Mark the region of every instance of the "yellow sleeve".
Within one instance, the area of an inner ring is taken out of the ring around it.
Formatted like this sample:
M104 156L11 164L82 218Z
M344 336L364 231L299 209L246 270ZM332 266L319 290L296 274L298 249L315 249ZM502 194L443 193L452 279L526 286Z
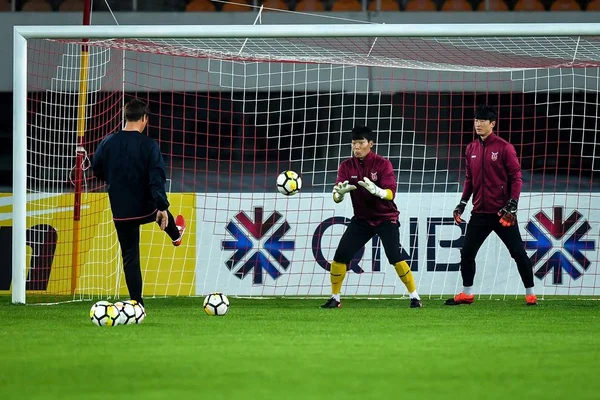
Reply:
M394 197L392 190L388 189L384 189L385 193L385 197L382 198L382 199L391 201L392 199L393 201Z

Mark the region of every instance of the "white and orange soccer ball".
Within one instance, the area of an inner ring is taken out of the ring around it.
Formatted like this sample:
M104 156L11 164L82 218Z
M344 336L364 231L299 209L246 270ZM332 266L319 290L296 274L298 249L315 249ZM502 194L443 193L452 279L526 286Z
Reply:
M295 172L290 170L286 170L281 173L277 178L277 188L280 193L287 196L291 196L297 194L300 190L302 186L302 180L300 176Z
M205 297L203 304L204 311L211 316L224 316L228 312L230 304L227 296L222 293L212 293Z

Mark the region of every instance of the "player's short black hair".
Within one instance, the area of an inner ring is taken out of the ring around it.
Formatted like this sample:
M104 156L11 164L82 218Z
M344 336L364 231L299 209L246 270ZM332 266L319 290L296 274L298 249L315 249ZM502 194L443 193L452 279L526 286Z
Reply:
M150 110L146 103L136 98L134 98L126 102L124 109L124 113L125 121L132 122L141 120L145 115L150 115Z
M363 126L355 126L352 130L352 140L360 140L365 139L368 141L374 141L375 139L374 135L372 131L369 127Z
M482 120L490 120L488 121L493 122L497 121L497 118L498 114L496 108L488 105L483 104L485 105L479 105L476 110L475 113L475 119Z

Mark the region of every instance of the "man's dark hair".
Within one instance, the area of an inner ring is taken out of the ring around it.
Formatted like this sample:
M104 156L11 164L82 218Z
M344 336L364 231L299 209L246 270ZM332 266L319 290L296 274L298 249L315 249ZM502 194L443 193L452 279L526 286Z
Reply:
M352 140L360 140L365 139L368 141L373 141L375 140L374 135L372 131L369 127L363 126L355 126L352 131Z
M144 115L149 115L150 113L149 107L142 101L136 98L130 100L125 104L124 111L125 121L130 122L138 121L142 119Z
M491 122L497 121L497 118L498 114L495 108L491 106L487 105L479 105L476 110L475 115L475 119L482 120L488 120Z

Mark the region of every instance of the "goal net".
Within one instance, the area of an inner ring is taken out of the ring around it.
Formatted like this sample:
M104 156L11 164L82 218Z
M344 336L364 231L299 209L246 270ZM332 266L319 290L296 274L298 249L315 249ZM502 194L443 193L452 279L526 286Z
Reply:
M168 191L172 213L185 215L188 223L183 246L174 249L169 238L152 223L141 227L141 252L145 296L201 295L216 291L245 296L280 295L329 295L329 266L342 233L353 213L349 199L336 206L330 197L340 162L351 156L350 131L354 125L367 125L376 132L375 152L391 160L399 185L395 201L400 211L400 241L422 295L442 296L460 291L460 251L467 225L454 226L451 212L460 199L465 170L464 149L474 139L473 122L475 105L488 103L498 108L497 134L514 145L522 165L523 188L517 217L525 246L534 266L536 290L541 295L599 295L597 230L600 225L598 110L600 36L572 35L489 36L457 36L461 26L449 26L446 33L432 38L424 24L420 35L392 36L359 35L365 25L354 26L355 37L328 37L328 27L318 25L310 37L295 37L292 27L280 27L290 35L256 34L265 27L247 27L247 34L236 37L192 33L187 37L136 37L134 31L115 30L114 36L82 41L85 29L69 37L27 39L27 62L16 74L27 74L27 101L26 180L27 217L21 226L15 218L14 233L26 231L26 262L12 271L24 271L28 300L126 297L119 248L105 186L93 176L89 164L100 141L123 126L122 104L133 96L148 102L152 112L146 134L158 141L167 165ZM342 289L345 295L404 295L406 290L389 264L377 236L356 252ZM513 296L525 293L514 262L500 241L492 234L478 253L475 294ZM276 178L283 170L293 170L302 176L304 186L298 195L287 197L276 192ZM203 32L226 32L221 26Z

